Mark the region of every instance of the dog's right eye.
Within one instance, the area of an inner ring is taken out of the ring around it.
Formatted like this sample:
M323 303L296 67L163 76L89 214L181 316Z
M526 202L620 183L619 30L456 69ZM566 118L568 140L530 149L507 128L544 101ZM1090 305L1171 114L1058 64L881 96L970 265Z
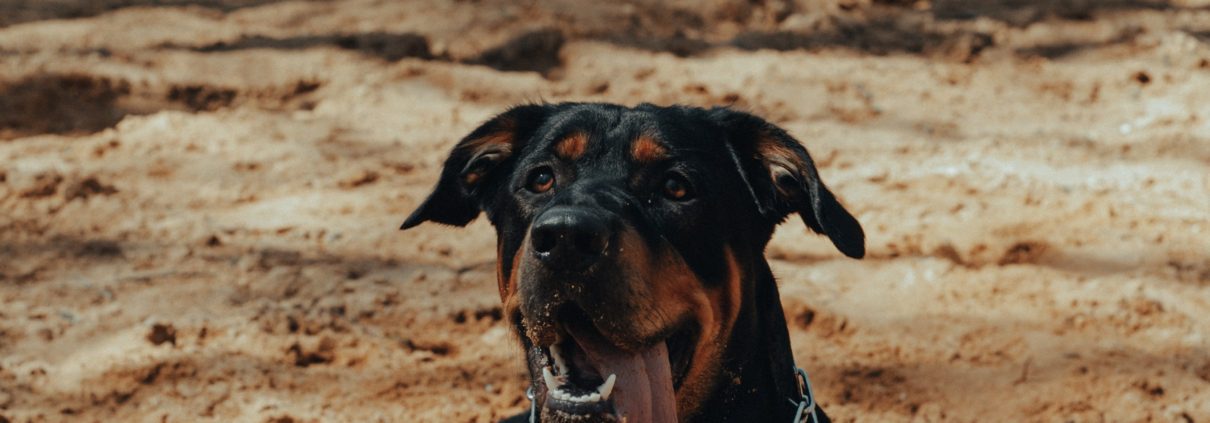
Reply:
M663 183L663 193L666 198L676 201L683 201L689 199L691 195L691 191L688 183L682 175L672 174L667 176Z
M551 168L546 166L545 166L532 170L527 179L526 188L530 191L536 193L543 193L548 191L554 186L555 180L553 172Z

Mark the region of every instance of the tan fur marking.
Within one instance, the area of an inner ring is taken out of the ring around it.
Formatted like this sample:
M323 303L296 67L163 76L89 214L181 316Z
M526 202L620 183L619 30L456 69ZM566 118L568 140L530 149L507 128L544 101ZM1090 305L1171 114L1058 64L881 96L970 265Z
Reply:
M462 143L458 148L472 151L474 155L490 149L508 156L512 151L516 126L515 122L502 118L498 122L494 132L476 139L468 140Z
M677 254L651 250L638 234L632 231L624 231L621 235L621 244L619 261L626 264L631 282L635 286L636 292L632 294L632 301L637 303L655 318L631 321L629 333L636 339L646 339L674 323L681 317L692 313L698 296L702 291L696 287L700 286L696 276ZM708 303L703 294L701 302Z
M525 249L524 245L528 245L528 236L523 242L522 247L517 249L514 253L511 259L512 263L510 270L510 274L506 275L503 274L502 264L506 258L503 255L503 246L498 247L498 258L497 263L498 285L499 293L502 300L506 302L517 290L518 277L522 254Z
M791 197L797 195L792 192L787 192L785 187L778 182L779 175L787 173L796 179L807 177L804 173L807 165L799 154L767 134L761 134L757 141L757 153L769 172L775 188L782 196Z
M478 172L472 172L465 175L464 179L464 183L468 185L472 185L476 183L482 176L482 174Z
M479 138L467 141L462 148L478 152L491 148L506 154L511 153L513 140L513 136L512 132L507 130L498 132Z
M583 155L586 149L588 140L588 136L583 133L575 133L558 142L555 147L555 152L558 156L568 160L577 160Z
M496 131L487 135L477 138L465 141L455 148L459 150L468 151L471 159L486 153L492 153L497 154L503 157L507 157L511 155L513 147L514 135L514 124L510 121L501 121ZM484 175L479 172L471 172L463 175L463 183L467 185L475 185Z
M520 295L509 295L502 301L502 310L504 317L511 327L521 323L517 320L520 319ZM522 334L510 331L515 334L525 336ZM514 337L519 341L520 341L520 337Z
M647 136L639 136L633 143L631 149L631 153L636 161L644 163L651 163L667 158L668 150L654 139Z
M762 160L767 164L775 163L785 165L793 172L806 167L796 152L782 144L770 136L766 135L761 135L758 140L757 145L757 152Z
M502 311L505 318L510 325L516 325L520 323L516 320L520 314L519 310L521 305L520 296L517 295L518 289L518 280L520 272L519 268L526 249L524 246L528 244L528 236L521 247L515 250L511 259L512 266L508 275L503 274L502 263L507 259L503 255L503 243L499 244L497 265L498 283L499 292L502 302Z
M503 268L504 259L503 254L503 243L498 241L496 269L498 286L498 293L503 301L506 297L505 289L507 284L505 279L511 279L511 274L507 276L504 275ZM511 271L515 272L515 268Z
M707 394L713 391L718 379L718 373L722 366L721 356L738 315L741 303L742 279L741 269L731 249L727 248L724 255L728 265L728 279L723 286L706 290L707 304L698 303L695 312L703 329L683 383L677 393L678 401L678 416L691 416L699 409Z
M740 310L743 274L732 250L726 248L724 256L728 267L728 278L723 284L713 288L706 288L680 256L674 253L651 251L632 234L625 234L622 239L625 246L621 261L633 264L639 280L645 281L644 291L639 297L644 298L649 313L657 318L642 322L634 328L639 335L644 337L661 330L681 316L691 315L701 329L693 357L689 358L690 364L682 384L677 391L678 416L691 416L699 410L702 402L714 389L719 380L722 355Z

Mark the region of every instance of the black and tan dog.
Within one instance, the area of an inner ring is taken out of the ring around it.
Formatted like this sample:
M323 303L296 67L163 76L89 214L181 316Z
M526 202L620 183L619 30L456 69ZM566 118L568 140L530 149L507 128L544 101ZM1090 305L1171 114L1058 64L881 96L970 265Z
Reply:
M763 253L776 225L797 212L809 228L828 237L843 254L857 258L864 256L864 231L823 184L807 151L785 131L753 115L725 108L659 107L645 104L632 108L608 104L566 103L516 106L477 128L452 149L433 194L402 224L405 230L426 221L462 226L484 211L498 232L498 287L506 315L525 349L540 421L624 421L633 422L716 421L770 422L791 421L802 398L777 287Z

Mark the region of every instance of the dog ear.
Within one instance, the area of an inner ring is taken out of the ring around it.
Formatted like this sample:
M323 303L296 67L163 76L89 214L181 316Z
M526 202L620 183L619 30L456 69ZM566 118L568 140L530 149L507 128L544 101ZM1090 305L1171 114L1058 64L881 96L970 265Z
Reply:
M860 258L865 254L864 233L859 222L842 206L821 180L812 159L805 148L781 128L753 115L724 108L710 109L710 117L723 128L736 160L761 213L779 224L791 213L798 212L807 226L816 232L828 236L837 249L849 257Z
M456 226L464 226L477 217L483 207L484 195L495 182L495 177L499 172L521 148L536 129L543 123L548 112L547 105L523 105L514 107L483 124L466 136L455 146L446 160L439 180L432 193L402 224L401 229L406 230L427 221Z

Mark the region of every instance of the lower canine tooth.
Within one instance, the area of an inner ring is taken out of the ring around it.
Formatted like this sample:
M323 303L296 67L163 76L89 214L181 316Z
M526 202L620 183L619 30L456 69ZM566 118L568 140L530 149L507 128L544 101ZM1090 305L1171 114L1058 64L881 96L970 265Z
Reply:
M600 400L607 400L611 394L615 384L616 380L616 374L611 374L604 383L600 385L597 389L597 393L600 393Z
M554 360L556 369L555 370L560 374L566 374L568 368L561 353L561 348L556 345L551 345L549 349L550 349L551 355Z
M601 400L601 395L597 393L594 393L587 396L587 401L592 402L597 402Z
M549 367L542 367L542 374L544 381L549 389L553 392L558 392L556 390L558 386L557 382L555 378L551 372Z

